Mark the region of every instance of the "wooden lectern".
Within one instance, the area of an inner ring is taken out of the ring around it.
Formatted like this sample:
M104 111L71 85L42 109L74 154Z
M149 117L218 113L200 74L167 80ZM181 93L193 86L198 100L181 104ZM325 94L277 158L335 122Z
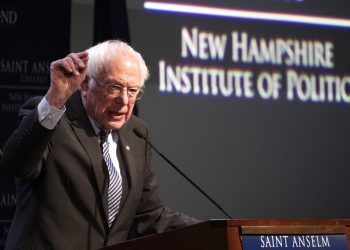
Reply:
M249 235L340 235L344 235L347 245L347 249L350 249L350 219L330 220L237 220L213 220L204 222L183 228L139 238L115 245L104 248L106 250L136 250L140 249L145 250L234 250L243 250L242 237Z

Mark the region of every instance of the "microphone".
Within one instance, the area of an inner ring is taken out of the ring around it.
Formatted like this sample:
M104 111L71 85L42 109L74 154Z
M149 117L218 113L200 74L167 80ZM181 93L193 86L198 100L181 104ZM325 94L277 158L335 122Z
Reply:
M140 138L144 139L146 142L146 143L150 145L152 149L156 152L169 164L179 173L189 182L199 191L216 206L219 210L225 214L228 218L233 219L233 217L228 213L215 201L205 192L195 183L187 176L174 164L166 157L160 152L158 151L156 147L153 146L150 142L140 130L136 128L133 129L134 133Z

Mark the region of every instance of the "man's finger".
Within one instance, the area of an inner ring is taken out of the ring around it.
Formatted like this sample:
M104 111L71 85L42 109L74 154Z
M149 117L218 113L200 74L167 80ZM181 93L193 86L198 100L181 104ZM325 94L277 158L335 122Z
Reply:
M79 67L80 68L84 68L85 66L85 62L87 61L88 53L86 52L82 52L78 53L72 53L67 56L70 58L71 58L75 65Z

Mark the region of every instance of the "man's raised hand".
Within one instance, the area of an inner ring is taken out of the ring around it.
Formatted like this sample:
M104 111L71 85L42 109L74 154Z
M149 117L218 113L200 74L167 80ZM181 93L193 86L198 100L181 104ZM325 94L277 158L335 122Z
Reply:
M45 96L50 106L60 109L74 92L80 87L81 83L85 80L86 76L86 72L88 59L88 52L81 52L79 53L72 53L62 59L57 60L51 63L50 68L51 85L48 91Z

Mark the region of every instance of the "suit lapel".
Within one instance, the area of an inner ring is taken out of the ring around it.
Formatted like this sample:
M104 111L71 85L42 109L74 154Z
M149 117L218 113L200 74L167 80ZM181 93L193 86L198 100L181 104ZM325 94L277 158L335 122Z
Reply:
M108 211L107 204L108 182L108 174L106 168L102 166L104 163L98 140L98 139L83 106L81 98L80 91L77 91L67 103L67 116L71 126L81 144L90 160L93 172L94 172L96 186L101 199L100 200L105 214L106 224L107 222L107 215L106 211Z
M135 193L133 193L137 185L137 174L138 176L137 169L137 156L136 158L137 153L140 149L137 147L137 143L134 140L135 136L132 130L133 128L132 123L131 125L129 120L122 128L118 130L118 134L119 138L118 147L120 147L120 151L123 162L124 170L125 168L125 173L128 183L127 190L123 189L126 193L122 201L119 212L116 219L113 224L111 230L115 231L122 226L125 222L124 220L130 216L130 209L123 209L125 205L135 206L135 204L130 204L129 198L131 199Z
M130 142L128 134L126 129L122 128L118 131L119 138L119 142L118 146L120 146L120 150L127 178L128 178L128 189L129 191L133 184L133 179L135 175L135 170L133 167L135 163L133 155L133 150L134 152L135 148ZM123 204L121 204L121 208L122 208L126 200L127 200L128 192L123 200Z

